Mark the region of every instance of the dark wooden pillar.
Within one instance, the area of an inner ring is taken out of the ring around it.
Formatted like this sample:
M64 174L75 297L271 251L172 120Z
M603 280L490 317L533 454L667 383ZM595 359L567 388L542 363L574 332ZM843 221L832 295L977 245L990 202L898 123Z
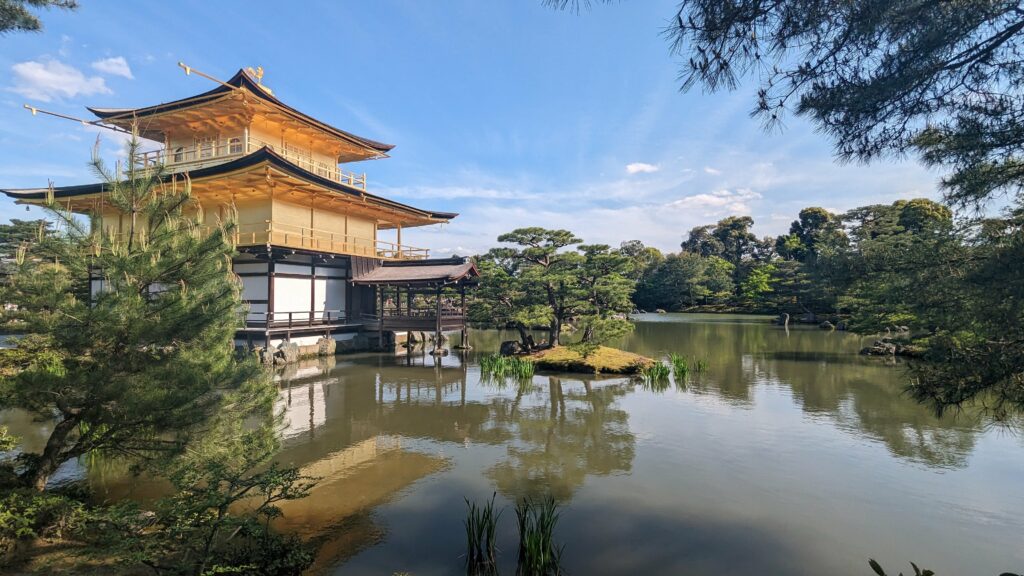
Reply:
M269 349L271 341L270 332L274 311L275 277L275 258L273 252L268 252L267 276L268 282L266 313L265 334L265 348Z
M436 308L435 329L435 352L439 352L443 349L442 340L442 324L441 313L442 309L441 298L442 288L440 284L436 290L436 303L435 310Z
M460 344L463 349L470 349L468 338L468 327L466 313L466 294L465 287L463 284L460 288L460 311L462 318L461 340Z
M378 309L377 313L378 321L378 337L379 346L383 351L384 347L384 331L383 327L384 315L384 286L381 285L376 287L378 299Z

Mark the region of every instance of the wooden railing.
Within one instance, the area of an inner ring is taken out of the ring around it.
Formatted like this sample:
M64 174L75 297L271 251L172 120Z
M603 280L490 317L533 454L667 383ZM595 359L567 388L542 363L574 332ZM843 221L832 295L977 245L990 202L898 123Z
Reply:
M246 313L246 325L250 327L281 328L291 329L309 327L324 327L352 323L346 311L338 309L331 310L318 310L260 312L250 311Z
M429 258L429 250L381 240L370 239L332 231L267 221L268 239L266 243L291 247L304 248L319 251L362 256L392 260L417 260Z
M182 172L222 163L256 151L264 147L269 148L300 168L330 180L366 191L366 173L358 174L339 169L337 165L315 160L310 155L287 146L276 146L253 137L243 138L239 137L200 143L196 146L155 150L136 154L134 158L134 168L141 170L147 170L159 166L166 166L173 172Z
M429 250L395 243L339 233L329 230L315 229L266 220L258 223L239 223L235 228L232 235L232 242L237 246L272 245L348 255L362 256L387 260L421 260L429 257ZM199 230L204 237L215 229L211 226L202 226ZM115 233L111 235L115 240L127 241L127 235Z

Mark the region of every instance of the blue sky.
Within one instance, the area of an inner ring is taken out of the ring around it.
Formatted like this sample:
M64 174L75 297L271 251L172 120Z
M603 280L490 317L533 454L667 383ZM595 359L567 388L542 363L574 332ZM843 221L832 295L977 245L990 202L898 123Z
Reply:
M98 130L29 113L21 108L26 103L85 118L84 106L135 107L189 96L214 86L175 67L178 60L225 80L241 67L262 65L266 82L282 100L316 117L357 134L397 145L390 158L348 166L368 173L370 191L418 206L462 213L449 225L407 231L403 240L433 249L435 255L475 253L496 244L496 235L520 226L568 227L589 242L616 244L630 238L673 251L690 228L733 214L752 215L758 235L783 233L802 207L816 205L835 210L911 197L933 196L938 175L910 161L841 166L833 163L831 143L804 121L790 116L783 132L766 134L749 115L754 84L726 94L679 93L677 64L660 32L675 10L675 1L621 2L574 14L544 8L539 0L310 2L300 3L219 1L123 2L84 0L77 13L44 12L44 33L0 36L0 188L77 184L95 180L86 166ZM5 198L0 203L0 220L32 216ZM104 131L101 147L109 160L121 153L121 142Z

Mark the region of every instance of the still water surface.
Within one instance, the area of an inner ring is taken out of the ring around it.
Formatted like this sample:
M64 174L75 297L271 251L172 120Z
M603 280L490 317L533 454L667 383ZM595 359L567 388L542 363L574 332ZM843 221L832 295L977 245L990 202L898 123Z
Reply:
M865 560L874 556L891 570L906 570L910 559L946 575L995 575L1008 570L1024 571L1024 440L971 415L939 419L902 395L904 369L856 355L866 339L848 334L807 329L784 330L757 316L643 315L621 347L656 358L674 352L709 360L709 371L658 393L631 379L538 373L526 386L482 381L476 360L513 336L474 330L472 352L445 357L438 366L432 356L420 354L342 356L291 367L281 374L280 405L286 409L285 440L279 459L323 479L308 499L288 505L281 526L319 543L317 574L390 574L403 571L419 576L459 573L464 546L464 497L482 501L496 491L498 503L506 507L500 528L502 573L513 574L516 549L512 503L519 496L553 494L564 506L556 537L565 545L564 566L570 574L806 575L870 573Z

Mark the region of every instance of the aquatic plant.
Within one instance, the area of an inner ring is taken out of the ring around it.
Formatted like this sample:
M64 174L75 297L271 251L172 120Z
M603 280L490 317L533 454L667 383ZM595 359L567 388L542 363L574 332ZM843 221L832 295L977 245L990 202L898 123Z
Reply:
M529 359L515 356L504 356L497 354L492 354L481 357L480 362L480 366L482 374L492 377L499 378L514 377L519 378L529 378L533 376L535 369L533 361Z
M689 364L686 357L673 352L669 357L673 370L674 376L678 379L685 378L689 371Z
M641 370L641 376L645 385L650 387L655 388L660 386L662 390L667 387L670 374L670 370L668 366L661 362L655 362Z
M481 506L466 499L468 509L467 516L464 522L467 538L466 570L467 576L489 576L498 574L496 559L497 552L496 539L496 527L502 511L495 513L494 504L496 493L492 493L492 497Z
M702 358L700 359L695 359L695 371L699 374L703 374L707 372L708 368L708 361Z
M527 498L518 502L515 510L517 518L520 542L518 557L517 576L555 576L563 574L561 566L561 558L564 547L556 547L553 542L554 530L560 516L558 505L550 495L539 501Z

